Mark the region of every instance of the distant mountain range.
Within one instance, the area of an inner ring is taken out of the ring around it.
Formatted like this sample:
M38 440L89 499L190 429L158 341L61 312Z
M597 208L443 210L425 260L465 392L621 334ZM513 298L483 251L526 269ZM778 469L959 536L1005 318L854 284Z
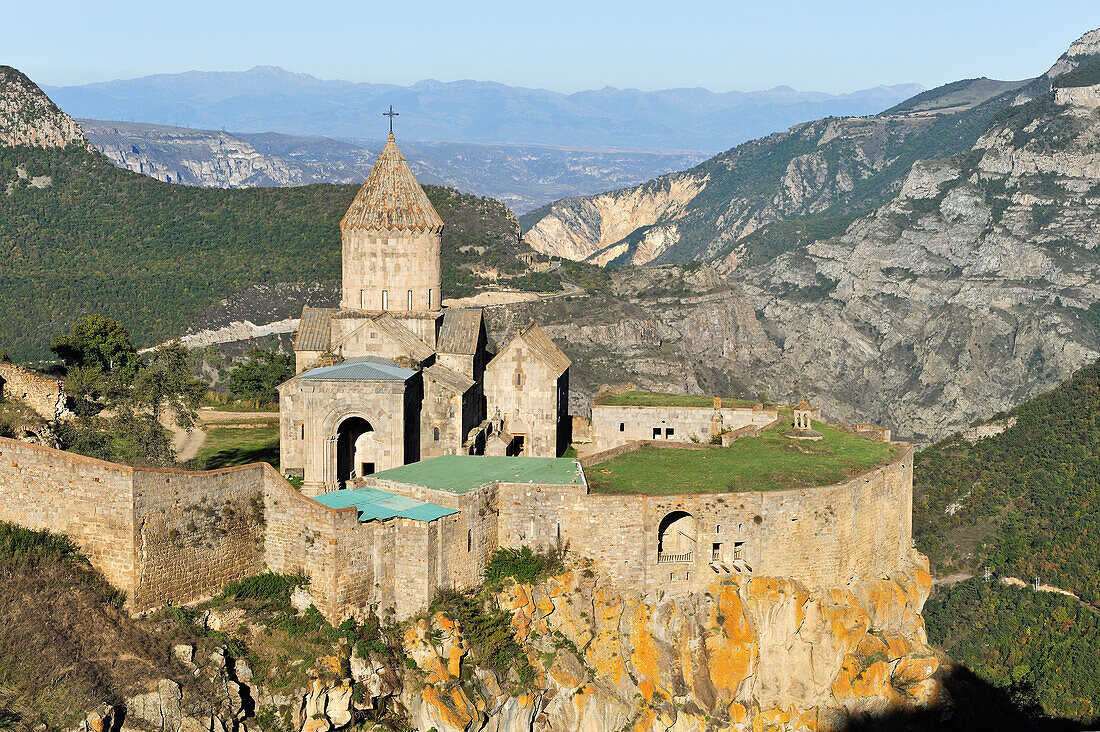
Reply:
M660 151L716 151L787 128L797 123L828 116L857 116L877 113L923 90L919 84L884 86L838 95L779 87L764 91L715 93L701 88L643 91L608 87L569 94L470 80L451 82L425 81L409 86L326 80L269 66L259 66L244 72L185 72L73 86L43 88L60 107L74 117L132 121L234 131L376 139L386 130L381 114L391 103L400 114L395 127L404 140L537 144L579 149L609 149Z
M366 178L382 147L383 141L359 141L275 133L234 133L142 123L80 119L79 123L92 143L116 165L168 182L222 188L305 185L315 183L360 183ZM691 166L707 157L705 153L576 150L536 145L430 142L399 140L402 151L421 182L449 186L465 192L496 198L520 214L554 200L632 185L667 172Z

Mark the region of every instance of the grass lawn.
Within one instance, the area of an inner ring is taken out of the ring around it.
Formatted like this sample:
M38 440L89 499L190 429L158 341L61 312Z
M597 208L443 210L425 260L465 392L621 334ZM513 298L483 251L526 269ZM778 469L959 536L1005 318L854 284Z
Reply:
M266 425L253 428L235 428L213 427L208 430L205 442L192 462L194 469L212 469L240 465L255 462L267 462L276 467L279 463L279 425Z
M691 450L648 446L586 469L585 473L592 493L667 495L786 489L832 484L892 459L898 449L897 445L875 442L819 422L813 423L813 428L822 434L824 439L814 442L790 439L783 436L789 425L785 421L755 437L745 437L734 442L730 447L710 450Z
M618 393L606 392L597 396L594 403L598 405L613 406L673 406L696 407L712 407L714 397L705 395L674 394L644 391L627 391ZM722 397L722 405L728 407L753 407L760 402L750 400Z

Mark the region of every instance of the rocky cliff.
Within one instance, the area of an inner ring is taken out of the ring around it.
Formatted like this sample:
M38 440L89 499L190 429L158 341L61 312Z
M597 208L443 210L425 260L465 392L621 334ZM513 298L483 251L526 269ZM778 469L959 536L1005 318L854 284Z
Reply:
M390 668L378 655L345 650L348 679L314 684L305 696L289 705L294 729L309 732L344 728L368 712L386 709L405 717L415 730L520 732L528 730L575 732L590 730L845 730L853 719L928 708L945 709L948 701L935 675L941 663L926 641L921 611L932 585L926 560L914 551L912 565L895 575L838 588L810 588L779 578L717 580L706 593L645 597L617 589L590 564L578 561L561 574L534 585L508 584L488 600L510 616L510 630L523 657L504 669L476 664L474 639L492 632L488 627L463 626L442 602L441 610L404 625L402 645L406 660L401 669ZM352 700L352 688L363 689L358 704Z
M1000 82L977 78L924 93L876 116L828 118L801 124L784 132L740 145L682 173L670 174L638 186L588 197L563 200L525 216L526 239L537 251L598 264L638 264L710 259L729 251L737 242L767 223L798 217L845 214L879 205L893 193L916 158L950 154L971 146L992 114L1011 100L1011 94L1025 82Z
M637 380L645 386L710 391L728 389L752 396L762 390L783 398L809 397L839 419L876 421L919 443L937 439L984 415L1009 408L1061 382L1100 354L1100 270L1100 217L1100 68L1094 55L1100 31L1085 35L1046 75L1010 94L1016 102L989 114L971 146L952 157L915 163L898 177L896 196L866 216L837 220L840 231L814 231L810 220L769 224L725 249L715 248L717 272L706 276L706 268L627 268L609 276L609 301L576 318L545 305L520 314L549 320L551 333L574 358L582 391L598 380ZM786 199L773 192L770 199L812 208L816 188L797 185L783 176ZM957 96L915 99L907 114ZM836 121L816 124L853 129L854 122ZM822 185L835 185L836 176L821 176ZM501 323L511 323L514 316L500 314Z
M93 144L116 165L168 182L214 187L292 186L316 183L360 183L367 176L383 143L269 133L234 133L151 124L81 119L80 124ZM403 151L422 183L437 183L500 199L521 213L560 197L578 195L635 183L702 160L706 155L697 153L565 149L530 145L520 145L402 141Z
M14 68L0 65L0 146L27 146L45 148L62 148L72 143L87 147L88 143L83 133L73 119L58 109L29 78Z

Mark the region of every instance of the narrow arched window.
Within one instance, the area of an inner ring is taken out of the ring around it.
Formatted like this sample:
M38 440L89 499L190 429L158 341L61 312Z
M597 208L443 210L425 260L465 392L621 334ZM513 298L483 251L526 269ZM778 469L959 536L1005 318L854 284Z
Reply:
M410 311L413 309L413 291L410 289L407 293L407 310Z
M440 439L440 428L438 427L433 427L433 440L435 441L439 441Z
M467 551L470 552L472 551L472 530L468 530L467 543Z
M381 308L383 311L388 310L388 291L383 290L381 293Z

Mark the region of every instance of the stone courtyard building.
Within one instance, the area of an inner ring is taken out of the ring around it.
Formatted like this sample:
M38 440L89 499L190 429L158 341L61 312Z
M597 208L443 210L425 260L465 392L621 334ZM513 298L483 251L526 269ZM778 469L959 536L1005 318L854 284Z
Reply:
M462 454L488 454L559 457L571 442L567 412L570 359L533 323L521 331L494 356L489 347L481 309L443 309L441 238L444 224L402 156L392 135L340 224L342 240L342 294L339 308L304 308L295 345L297 375L280 386L280 459L285 474L304 478L303 492L316 496L345 486L347 481L432 457Z

